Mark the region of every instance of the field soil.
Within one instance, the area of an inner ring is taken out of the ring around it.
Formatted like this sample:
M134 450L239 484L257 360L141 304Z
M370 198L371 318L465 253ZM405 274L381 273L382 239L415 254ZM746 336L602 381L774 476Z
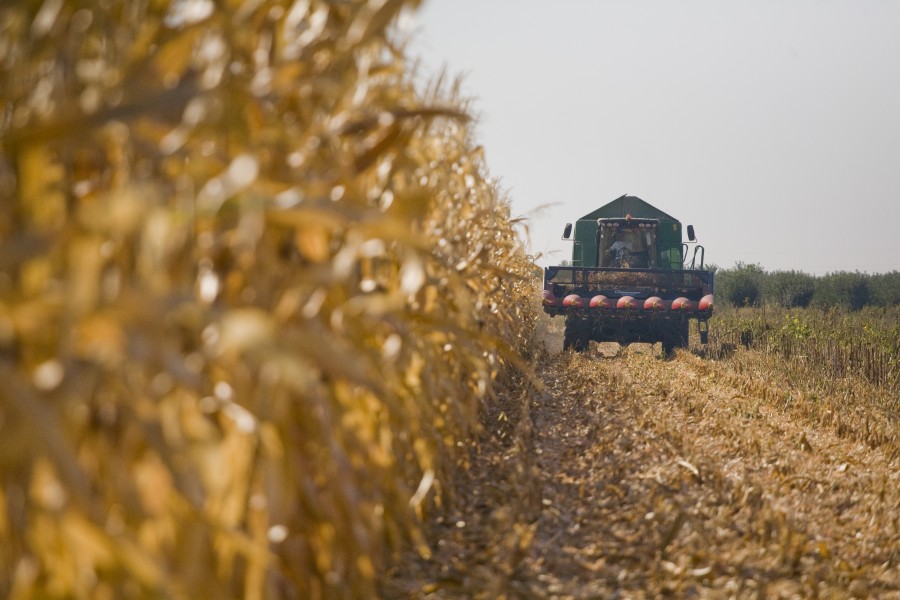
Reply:
M503 399L485 414L485 430L465 465L454 516L438 520L429 533L436 551L430 559L410 561L396 572L386 596L437 598L900 598L900 462L895 443L882 436L867 436L871 416L824 416L803 403L832 405L758 369L761 358L743 348L717 361L683 349L664 360L658 346L595 344L584 354L562 353L552 338L549 352L537 362L543 390L526 401Z

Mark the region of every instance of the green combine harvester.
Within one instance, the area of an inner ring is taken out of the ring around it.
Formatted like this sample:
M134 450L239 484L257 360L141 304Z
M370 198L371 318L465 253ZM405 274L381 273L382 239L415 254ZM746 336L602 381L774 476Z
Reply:
M637 197L624 195L577 220L573 229L571 222L566 224L563 239L573 241L572 265L547 267L544 271L543 308L548 315L565 317L564 349L580 352L587 349L590 341L662 343L663 350L668 356L675 348L688 346L690 322L696 320L701 343L707 343L708 319L712 316L714 272L704 270L704 248L697 243L692 225L687 227L687 243L682 240L682 227L679 221Z

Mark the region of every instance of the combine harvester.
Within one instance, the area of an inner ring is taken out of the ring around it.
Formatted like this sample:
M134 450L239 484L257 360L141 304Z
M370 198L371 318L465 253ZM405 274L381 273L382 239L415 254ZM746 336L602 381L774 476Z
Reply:
M637 197L625 195L584 216L575 223L574 236L571 223L566 223L563 239L573 241L572 266L549 266L544 270L543 309L549 316L565 316L564 348L580 352L587 349L590 341L662 343L664 354L669 355L675 348L688 346L690 320L696 320L701 343L707 343L708 322L713 310L713 272L704 270L704 247L696 243L693 226L687 226L688 242L683 242L681 222Z

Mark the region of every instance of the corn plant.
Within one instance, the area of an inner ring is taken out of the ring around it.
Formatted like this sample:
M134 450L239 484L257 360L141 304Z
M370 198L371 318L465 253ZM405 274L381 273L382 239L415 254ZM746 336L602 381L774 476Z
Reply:
M404 551L431 552L420 520L453 502L453 473L477 424L479 407L504 390L528 346L530 266L511 224L508 204L491 181L460 101L443 91L416 92L395 24L398 14L419 4L411 1L124 2L101 5L13 0L0 7L0 419L0 597L361 598L377 596L378 576Z

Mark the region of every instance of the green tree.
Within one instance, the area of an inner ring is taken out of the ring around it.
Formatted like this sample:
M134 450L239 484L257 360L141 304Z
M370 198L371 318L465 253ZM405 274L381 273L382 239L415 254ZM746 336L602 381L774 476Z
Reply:
M761 300L762 284L765 272L760 264L746 263L738 261L733 269L720 269L716 275L716 282L717 296L723 298L734 306L757 306Z
M827 274L817 280L813 298L813 304L822 307L839 307L854 310L859 310L870 303L871 293L869 285L869 275L857 272L847 272L841 271Z
M763 296L765 302L788 308L797 307L805 307L809 305L814 294L816 278L804 272L791 270L792 271L775 271L764 275L763 282Z
M893 271L891 272L871 275L869 279L869 285L871 293L871 304L878 306L892 306L900 304L900 271Z

